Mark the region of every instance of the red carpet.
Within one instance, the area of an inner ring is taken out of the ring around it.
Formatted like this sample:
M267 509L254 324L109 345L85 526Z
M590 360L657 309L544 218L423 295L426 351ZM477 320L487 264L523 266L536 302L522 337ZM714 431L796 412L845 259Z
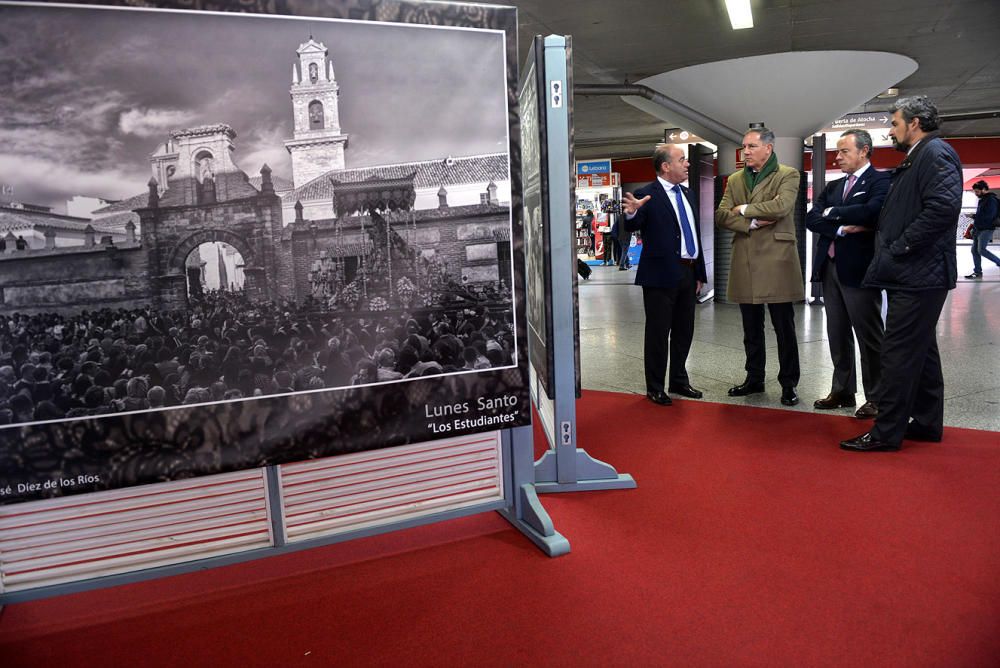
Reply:
M550 560L494 513L290 555L139 584L8 606L0 618L0 666L210 666L487 665L625 666L675 665L1000 666L1000 440L997 433L948 428L942 444L908 444L898 453L843 453L836 442L864 428L852 418L684 401L662 409L635 395L586 392L580 406L581 447L637 478L639 489L543 496L557 528L572 542L572 554Z

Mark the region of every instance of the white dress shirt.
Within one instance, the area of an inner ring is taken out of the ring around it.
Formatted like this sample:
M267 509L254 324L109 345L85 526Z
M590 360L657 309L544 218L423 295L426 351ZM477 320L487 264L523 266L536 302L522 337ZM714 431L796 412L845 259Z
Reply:
M681 219L678 211L676 197L674 190L674 184L657 175L657 180L663 188L670 203L674 211L675 216L681 241L681 252L680 257L687 259L697 259L699 250L698 243L698 237L695 226L695 219L689 202L686 196L682 194L681 200L683 201L688 220L691 227L691 231L694 244L694 248L687 248L684 238L683 230L681 227ZM626 220L630 220L634 218L636 214L626 214Z
M681 200L685 208L687 219L690 225L693 243L693 248L688 248L684 238L683 230L681 226L681 219L677 204L677 199L674 189L676 185L658 176L657 177L658 181L664 189L672 207L676 218L681 241L681 257L687 259L696 259L698 256L698 241L694 222L695 220L693 212L686 196L682 193Z

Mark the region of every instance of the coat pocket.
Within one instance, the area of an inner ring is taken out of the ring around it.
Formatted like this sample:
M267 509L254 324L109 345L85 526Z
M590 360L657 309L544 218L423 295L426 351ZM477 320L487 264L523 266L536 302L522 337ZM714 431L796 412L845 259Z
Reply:
M779 232L777 231L773 233L773 237L776 241L780 241L795 242L796 238L794 233L784 232Z

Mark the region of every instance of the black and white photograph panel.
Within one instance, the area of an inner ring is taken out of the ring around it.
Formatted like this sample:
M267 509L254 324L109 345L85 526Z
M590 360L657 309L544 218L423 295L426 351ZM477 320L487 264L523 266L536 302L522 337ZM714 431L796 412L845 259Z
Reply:
M503 39L497 33L361 23L134 10L0 6L0 55L7 80L0 132L0 175L5 187L0 209L0 315L0 424L17 424L398 380L428 374L479 370L513 365L509 175ZM386 67L381 56L387 43L400 67Z
M255 412L283 428L267 437L275 443L309 431L309 421L337 415L341 452L434 437L412 395L454 405L496 390L523 424L515 286L519 225L511 205L510 37L505 29L127 7L0 3L0 310L0 471L29 440L61 443L88 430L162 422L166 440L181 423ZM224 424L212 442L219 470L239 468L239 438L226 436ZM245 466L330 453L313 446L276 456L260 438ZM378 417L393 437L377 444L363 426L369 409L389 406L401 414ZM451 5L417 5L419 21ZM304 405L314 412L297 424L287 414ZM113 419L145 414L139 423Z

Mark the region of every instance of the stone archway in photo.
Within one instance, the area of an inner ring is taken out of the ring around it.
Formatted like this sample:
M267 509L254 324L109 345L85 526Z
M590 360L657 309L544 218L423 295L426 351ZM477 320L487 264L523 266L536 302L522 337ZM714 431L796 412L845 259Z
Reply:
M246 239L231 231L218 228L207 228L196 231L180 241L172 250L167 261L167 275L186 280L186 260L193 251L205 243L220 242L231 245L243 258L245 279L244 289L248 297L253 301L267 300L269 291L267 285L267 272L259 266L257 250Z
M142 245L148 252L148 278L152 300L156 308L183 309L189 306L186 260L195 248L208 242L223 242L234 248L243 259L244 296L255 303L279 298L282 279L277 256L282 240L281 199L274 193L270 170L265 164L261 169L261 185L259 190L250 184L246 174L240 171L214 172L217 202L198 203L196 190L197 180L192 177L174 179L161 199L155 180L151 180L147 206L136 210L140 218Z

